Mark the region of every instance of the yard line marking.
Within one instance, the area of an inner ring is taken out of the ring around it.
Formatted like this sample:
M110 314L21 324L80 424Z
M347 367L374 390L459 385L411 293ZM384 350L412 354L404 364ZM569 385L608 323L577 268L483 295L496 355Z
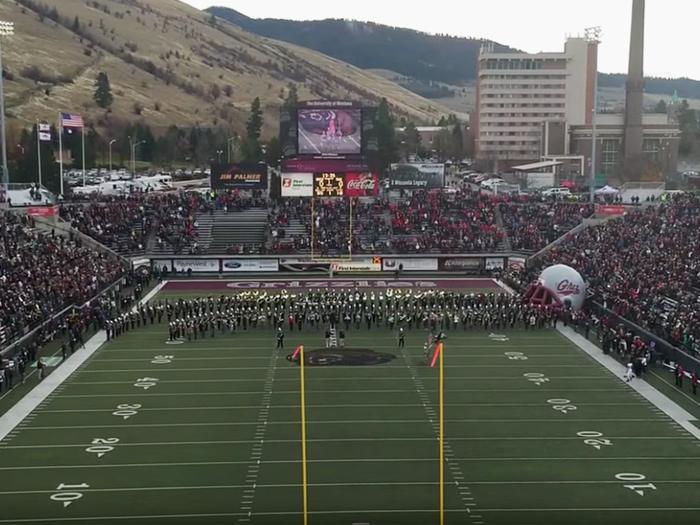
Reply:
M222 490L241 489L247 486L247 484L229 485L176 486L168 487L124 487L92 489L81 489L85 493L136 492L151 492L214 490ZM495 485L555 485L559 484L576 485L597 485L601 484L616 485L620 482L607 480L603 481L590 480L578 481L535 481L470 481L469 484L486 486ZM427 481L423 482L376 482L348 483L308 483L309 487L325 488L330 487L349 487L420 486L434 486L439 484L435 481ZM4 491L0 492L2 496L21 495L54 494L56 490L30 490L28 491ZM302 484L257 484L256 489L272 489L299 488ZM657 484L685 485L700 484L700 480L674 480L670 481L653 482ZM461 499L474 500L473 496L461 495Z
M120 443L118 447L163 446L193 446L212 445L249 444L258 442L259 438L252 440L189 441L181 442L154 442ZM524 437L504 437L493 436L489 437L450 437L450 441L534 441L580 441L581 437L556 437L546 436L538 437L534 436ZM367 438L343 438L321 439L308 439L307 443L339 442L343 443L362 442L415 442L419 441L434 442L434 437L375 438L369 437ZM9 449L42 449L65 448L85 448L85 443L70 444L22 445L9 445L2 448ZM693 436L649 437L638 436L626 437L615 436L614 440L662 440L691 441L700 447L700 442L696 442ZM267 443L300 443L299 439L266 440Z
M642 395L652 404L665 413L671 419L696 437L700 439L700 429L692 424L697 418L685 410L647 382L640 381L624 383L630 388ZM589 356L603 366L620 381L626 368L612 357L604 354L591 342L571 330L559 327L559 332Z
M140 408L140 412L153 411L177 411L200 410L231 410L258 409L258 406L246 405L238 405L234 406L208 406L172 407ZM331 404L315 405L308 405L308 408L321 409L356 408L385 407L397 408L401 407L414 408L426 405L424 404L390 403L383 404L345 404L335 405ZM445 407L547 407L541 403L448 403ZM46 410L42 413L97 413L112 412L113 406L102 409L68 409ZM577 403L577 406L640 406L640 403ZM298 409L301 405L281 405L277 404L272 409ZM267 419L268 410L261 409L259 419ZM426 407L426 412L434 416L433 410ZM25 420L31 421L32 416L28 416Z
M110 425L49 426L34 426L25 428L24 431L63 430L90 429L125 428L188 427L193 426L249 426L256 425L256 422L232 422L174 423L150 424ZM570 423L575 420L568 420L555 417L540 419L460 419L444 420L449 423L511 423L516 422L520 424L543 422L552 422ZM423 423L423 420L396 420L376 419L374 420L345 420L323 421L306 421L310 425L321 425L330 424L334 425L349 424L375 424L379 423L388 424ZM655 418L638 418L634 419L618 418L576 418L575 422L660 422L668 425L667 419ZM298 426L301 421L279 421L268 423L276 426L291 425Z
M194 383L198 384L207 383L224 383L257 382L261 379L236 379L228 378L226 379L196 379L160 380L158 384L171 383L181 384L186 383ZM375 377L359 378L355 377L337 378L314 378L315 382L329 381L333 382L340 381L352 381L356 382L367 381L375 382L378 381L406 381L406 378L392 377ZM481 380L489 381L496 380L513 380L515 376L485 376L483 374L476 376L451 376L446 378L447 382L466 380L474 381ZM550 380L556 379L571 380L596 380L609 382L611 378L599 375L593 376L588 376L577 375L573 376L562 376L550 377ZM74 381L69 385L106 385L110 384L133 385L133 380L128 381L104 381L90 382ZM291 382L298 381L298 379L291 378L289 379L277 379L278 382ZM437 381L437 377L424 377L423 380ZM188 372L188 369L182 369L181 372ZM378 390L381 392L386 392L391 390ZM584 389L580 391L591 391L588 389ZM511 391L509 390L495 390L498 391ZM508 367L512 365L505 365L502 367ZM220 367L214 370L222 370ZM316 392L323 392L322 389ZM148 372L153 373L152 369ZM314 393L313 390L308 393ZM468 392L473 390L464 390Z
M149 392L149 397L190 396L235 396L244 395L257 396L261 393L256 391L236 392L203 392L187 392L163 393ZM396 393L412 393L416 389L402 390L366 390L364 389L360 391L356 390L315 390L307 392L308 395L315 394L323 395L332 394L340 394L351 393L355 394ZM144 393L135 393L131 394L125 393L123 394L71 394L61 395L61 399L68 398L105 398L114 397L118 398L129 397L142 397ZM450 389L451 396L457 392L463 393L480 392L497 392L501 393L520 392L532 392L532 388L524 388L522 389ZM625 392L627 387L616 387L618 388L600 389L573 389L567 388L567 392ZM299 394L299 391L287 390L277 390L274 395ZM537 392L561 392L561 389L538 389Z
M110 516L65 517L55 518L36 518L0 520L0 523L14 524L19 523L41 523L93 521L141 520L152 519L188 519L240 517L244 514L239 512L234 513L182 514L170 514L127 516L129 515ZM699 511L700 507L651 507L613 508L606 507L602 508L546 508L502 509L504 508L483 509L479 512L578 512L583 511L604 512L657 511L661 512L674 511L681 511L688 512ZM436 509L376 509L374 510L330 511L308 511L309 515L373 514L434 514ZM298 516L303 513L299 511L282 511L278 512L258 512L257 516ZM464 509L445 509L445 513L464 513Z
M247 461L221 461L199 462L149 463L119 464L103 464L97 465L93 464L79 465L34 465L30 466L0 467L0 471L13 471L50 469L57 470L63 469L120 468L137 468L206 466L247 465L251 464L252 460ZM534 461L546 462L551 461L591 461L591 456L587 457L462 457L454 458L454 461L463 462L499 462L508 461L513 462L517 461L521 462ZM318 459L308 460L308 463L326 464L345 463L395 463L399 462L412 463L435 462L435 458L374 458L370 459L356 458L348 458L342 459L335 458L331 459ZM674 456L643 457L607 457L595 458L595 461L623 461L627 460L644 461L682 461L686 462L695 461L700 461L700 457ZM274 460L262 461L261 464L277 465L282 464L297 464L302 462L298 460Z
M245 360L263 360L267 357L246 357L230 356L225 355L214 357L177 357L178 362L183 361L210 361ZM498 354L484 354L478 355L471 354L467 355L456 355L450 357L457 359L492 358L502 360L502 356ZM538 357L547 358L579 359L579 356L573 355L563 355L556 353L551 354L528 354L528 358ZM119 358L100 358L94 361L98 363L107 362L125 362L134 363L135 359ZM335 366L331 367L324 367L323 372L330 371L337 369L350 368L357 368L353 366ZM240 370L267 370L267 367L241 367ZM450 368L463 368L470 365L450 365ZM373 345L374 348L396 348L393 346L383 346ZM106 370L95 370L87 369L82 372L89 372L108 371ZM294 371L294 368L284 368L279 371ZM199 348L197 352L207 351L209 348ZM359 367L359 370L372 370L372 367L366 368ZM400 368L399 364L384 368ZM150 362L150 358L143 358L143 363ZM144 350L127 350L141 352ZM518 344L519 349L524 347ZM184 350L187 348L181 348L180 350ZM414 354L417 358L419 354ZM156 350L148 350L151 352Z
M421 377L419 376L411 358L404 347L402 350L402 354L410 375L415 387L416 391L421 399L424 409L429 420L432 425L435 432L435 436L439 439L440 427L432 422L435 417L433 408L424 392L425 388ZM452 452L448 452L448 442L443 435L442 444L445 462L449 460L453 456ZM449 463L450 469L455 475L464 476L458 463ZM472 504L463 502L468 512ZM466 485L460 488L469 489ZM440 510L445 510L443 504ZM441 354L440 359L445 359ZM438 462L443 459L441 457ZM443 489L440 487L441 493ZM444 481L447 482L446 478Z
M94 353L98 351L101 346L106 340L106 334L103 330L90 337L83 348L66 359L59 368L49 375L38 385L31 390L31 395L26 395L0 417L0 442L4 439L10 431L14 430L22 421L25 417L35 410L41 402L46 401L51 394L62 390L64 382L79 368L84 365ZM149 301L153 297L165 286L166 281L156 286L142 299L141 303Z
M270 398L273 393L275 373L277 369L277 363L279 352L276 348L272 353L268 366L268 375L264 385L264 392L259 410L259 417L256 432L256 442L253 447L251 454L251 464L249 464L246 482L248 489L244 493L242 499L241 509L249 511L247 517L238 520L241 522L247 521L252 514L252 502L254 497L258 479L265 434L267 427Z

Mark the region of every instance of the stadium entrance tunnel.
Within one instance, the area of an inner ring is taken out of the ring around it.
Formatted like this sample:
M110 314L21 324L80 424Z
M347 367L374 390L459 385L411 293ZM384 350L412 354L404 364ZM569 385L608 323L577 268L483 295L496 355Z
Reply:
M323 349L309 350L305 352L305 366L374 366L388 363L397 358L396 355L362 348L321 348ZM286 359L299 364L299 354L296 357L288 355Z

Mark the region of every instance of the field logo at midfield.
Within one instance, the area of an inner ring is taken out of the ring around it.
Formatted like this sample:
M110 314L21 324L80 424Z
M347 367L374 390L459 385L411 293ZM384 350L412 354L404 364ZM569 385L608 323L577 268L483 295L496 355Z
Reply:
M501 342L505 342L509 340L509 339L506 335L502 334L497 334L491 333L489 336L490 339L494 341Z
M388 363L397 358L394 354L379 352L370 349L358 348L325 348L304 352L306 366L373 366ZM288 355L287 360L298 363L298 358L295 359L294 355Z

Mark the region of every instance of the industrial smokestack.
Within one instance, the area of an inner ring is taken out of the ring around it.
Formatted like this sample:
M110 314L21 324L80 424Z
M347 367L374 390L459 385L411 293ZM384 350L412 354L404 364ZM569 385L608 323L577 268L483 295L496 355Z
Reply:
M624 175L627 180L639 181L643 176L644 169L643 146L643 104L644 82L643 70L644 52L644 34L645 0L633 0L628 76L626 86L625 120L624 135Z

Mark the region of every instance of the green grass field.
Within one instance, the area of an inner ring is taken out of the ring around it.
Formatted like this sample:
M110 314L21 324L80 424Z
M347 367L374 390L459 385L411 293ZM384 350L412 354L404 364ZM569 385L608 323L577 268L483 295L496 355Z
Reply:
M298 343L311 350L324 346L322 331L287 334L285 351L277 352L272 331L249 331L176 345L167 345L165 325L141 328L105 345L19 426L16 436L0 443L0 523L123 523L133 525L302 524L299 367L284 359ZM451 524L695 524L700 506L700 443L637 393L554 331L501 331L507 340L494 340L489 332L452 330L445 345L446 387L446 523ZM437 371L421 363L426 331L409 331L404 352L396 348L395 333L350 330L346 346L396 353L395 361L374 367L307 367L309 523L313 525L393 524L430 525L438 523Z

